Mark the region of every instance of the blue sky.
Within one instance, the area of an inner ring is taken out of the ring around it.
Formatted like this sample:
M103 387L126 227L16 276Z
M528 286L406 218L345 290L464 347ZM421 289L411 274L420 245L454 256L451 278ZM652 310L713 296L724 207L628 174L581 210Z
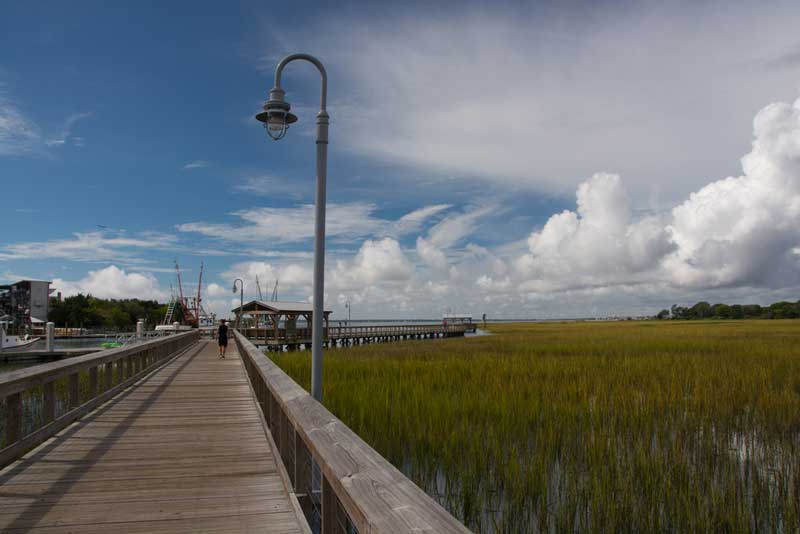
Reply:
M273 65L285 54L303 50L321 57L330 73L328 302L341 315L346 299L364 316L435 317L448 308L507 317L637 313L700 297L761 301L797 297L799 244L786 229L796 223L797 154L780 152L797 132L791 109L800 91L800 43L790 22L800 11L792 2L776 3L768 13L749 3L675 3L668 7L636 2L579 3L409 3L401 6L349 3L138 3L134 5L5 2L0 19L0 176L2 183L0 278L51 278L67 294L85 290L101 296L168 297L174 258L181 262L187 287L205 261L208 305L220 313L229 308L231 279L244 275L251 296L256 273L265 285L280 277L282 299L309 298L314 159L313 122L319 82L311 65L291 64L283 78L287 96L301 120L280 143L270 141L253 117L272 84ZM773 180L786 188L754 207L752 191ZM729 218L737 210L772 213L736 227ZM708 213L692 199L706 196L731 211ZM765 164L743 169L739 159L747 154ZM729 175L739 179L732 191L716 183ZM780 160L778 177L757 170ZM763 110L773 103L784 105L786 117ZM754 130L754 116L774 126ZM757 241L773 244L768 250L752 248Z

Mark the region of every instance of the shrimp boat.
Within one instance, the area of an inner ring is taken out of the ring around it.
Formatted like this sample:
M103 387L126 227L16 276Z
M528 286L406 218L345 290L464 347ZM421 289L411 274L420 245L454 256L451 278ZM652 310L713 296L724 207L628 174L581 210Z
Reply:
M40 340L41 338L37 337L33 337L28 334L23 336L15 335L10 335L6 333L6 328L8 323L2 322L0 325L0 351L7 349L16 349L28 347Z

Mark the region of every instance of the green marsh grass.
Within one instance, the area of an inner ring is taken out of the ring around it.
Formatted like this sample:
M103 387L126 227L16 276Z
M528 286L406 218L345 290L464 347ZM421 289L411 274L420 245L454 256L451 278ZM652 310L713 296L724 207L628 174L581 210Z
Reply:
M800 524L800 321L668 322L546 323L491 325L491 336L462 339L406 341L329 350L325 353L324 397L326 406L379 452L476 532L728 532L797 532ZM304 387L309 388L310 363L308 353L286 353L269 355Z

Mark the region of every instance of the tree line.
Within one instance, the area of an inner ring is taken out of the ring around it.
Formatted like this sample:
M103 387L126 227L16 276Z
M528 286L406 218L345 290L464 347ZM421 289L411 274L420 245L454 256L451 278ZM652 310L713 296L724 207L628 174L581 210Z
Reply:
M87 295L79 294L62 299L51 298L49 309L48 320L54 322L56 327L64 327L117 330L122 331L132 331L139 319L143 319L150 330L160 323L166 314L167 304L161 304L154 300L124 299L102 299ZM176 310L176 316L180 315L180 310ZM180 316L174 319L180 321Z
M719 303L713 305L705 301L701 301L690 307L685 307L674 305L669 309L663 309L654 317L661 320L671 319L680 320L715 319L785 319L800 318L800 301L796 302L782 301L774 303L768 306L763 306L756 304L735 304L731 305Z

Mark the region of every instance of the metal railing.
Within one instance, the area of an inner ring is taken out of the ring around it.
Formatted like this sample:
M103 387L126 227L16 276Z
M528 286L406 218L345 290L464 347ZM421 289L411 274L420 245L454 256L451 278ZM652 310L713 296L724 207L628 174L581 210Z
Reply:
M0 374L0 467L7 465L73 422L122 391L146 374L159 367L198 341L198 331L193 331L155 339L135 344Z
M287 472L292 488L313 531L322 534L347 534L355 532L363 534L445 533L466 533L470 531L312 397L239 332L234 330L234 338L258 402Z

